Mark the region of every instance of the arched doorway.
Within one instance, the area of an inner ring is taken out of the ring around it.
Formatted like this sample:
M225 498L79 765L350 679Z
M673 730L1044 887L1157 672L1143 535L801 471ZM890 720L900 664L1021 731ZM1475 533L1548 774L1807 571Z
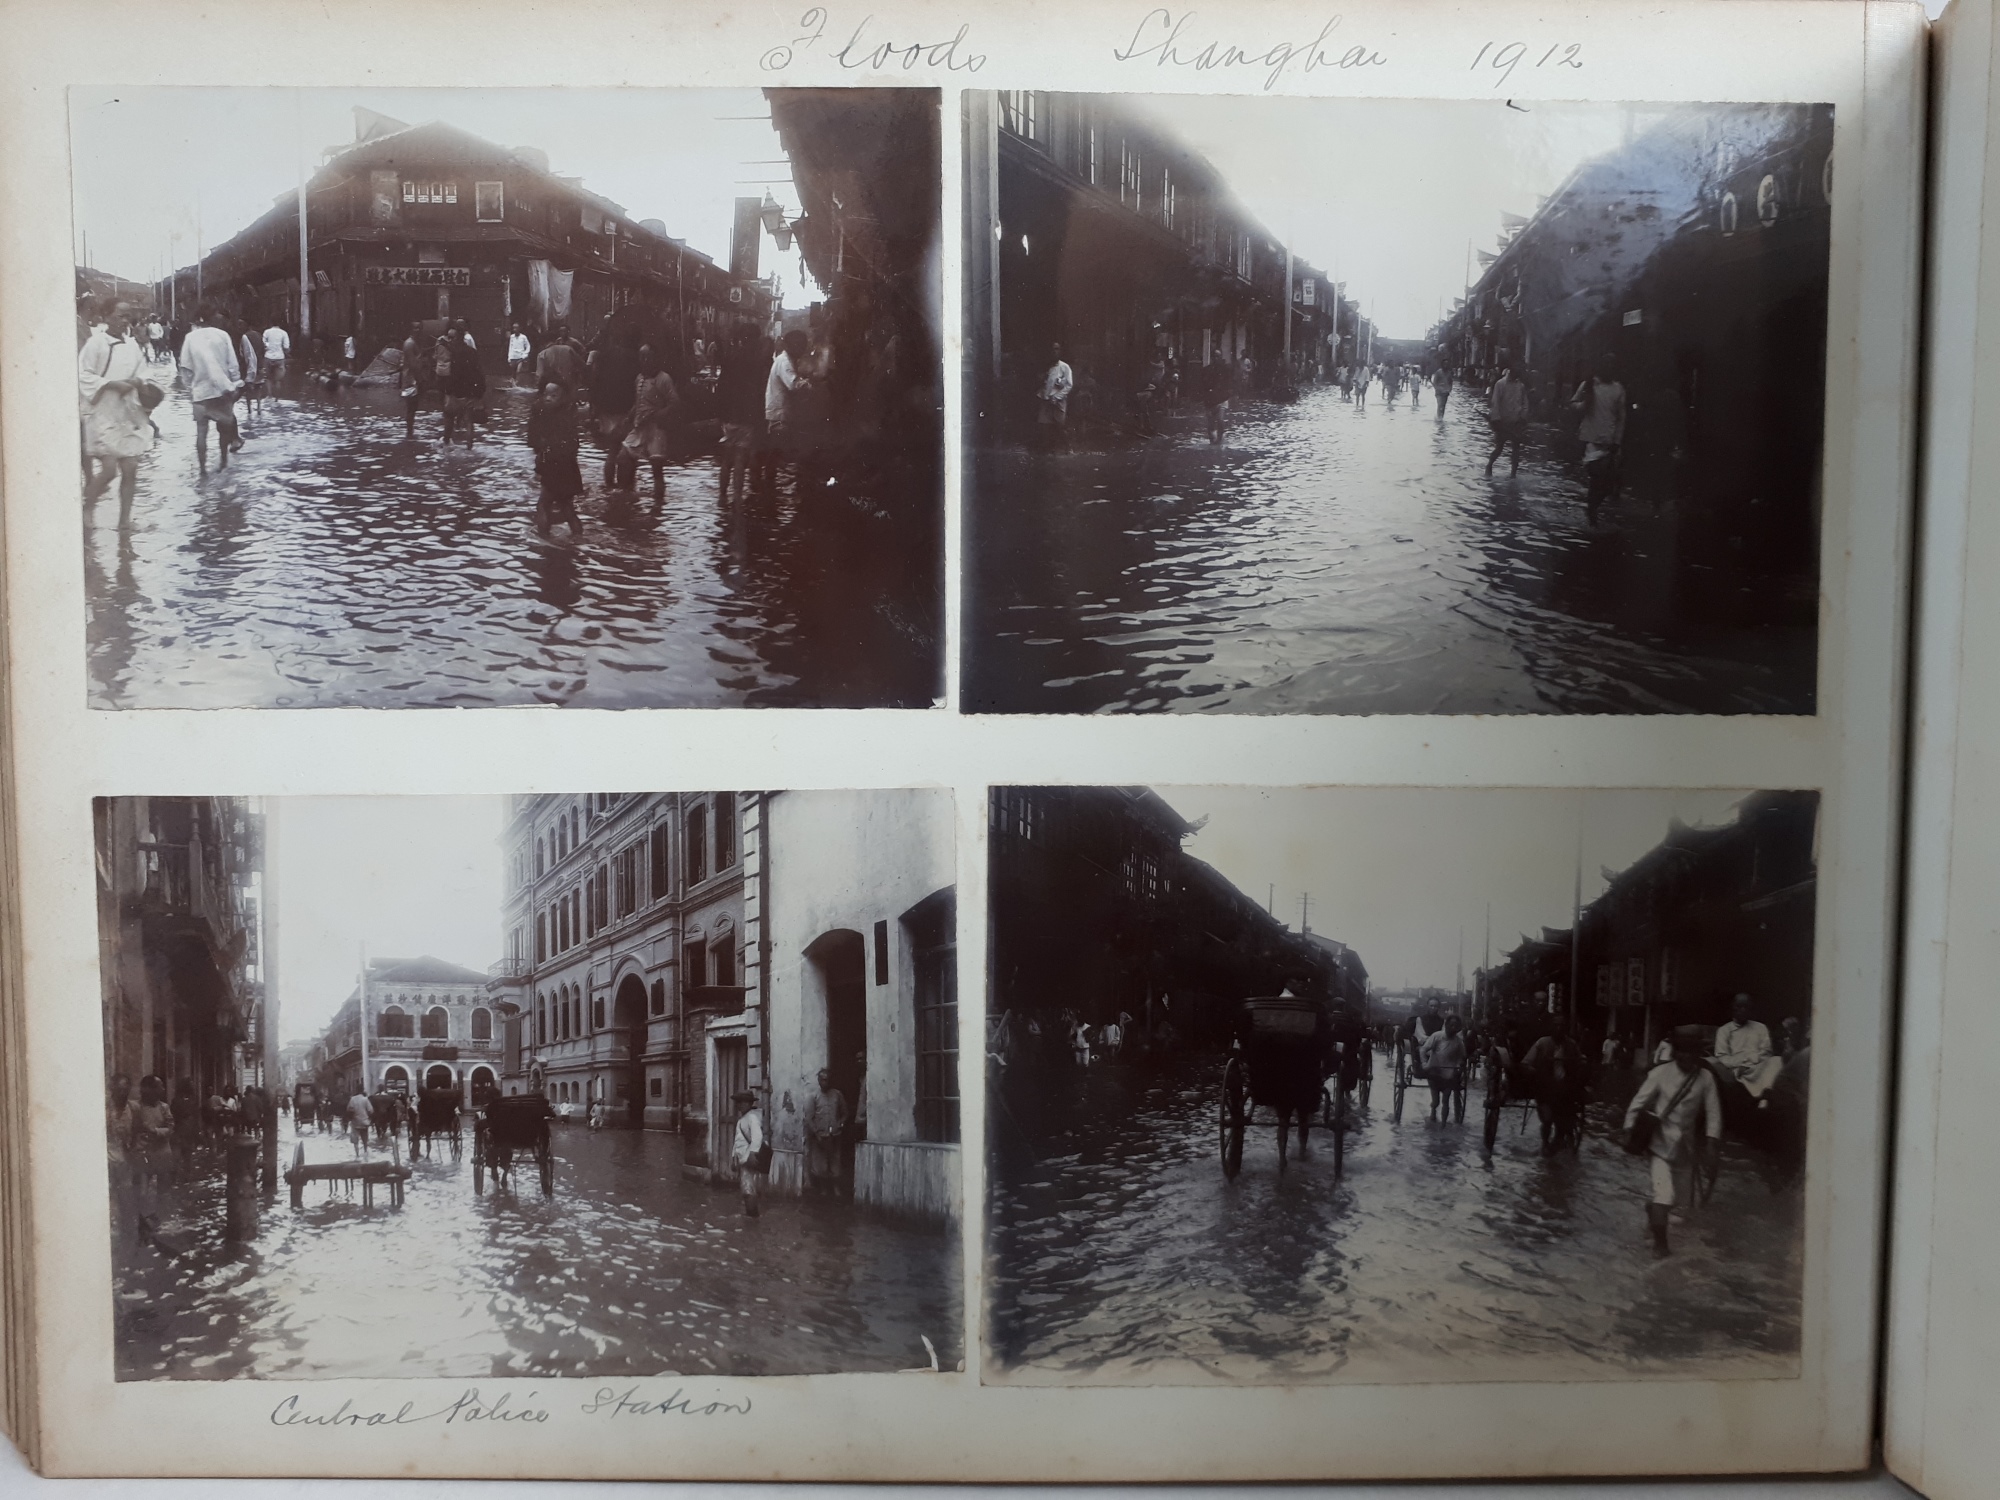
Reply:
M823 1067L829 1072L833 1086L845 1097L851 1116L862 1080L867 1039L865 941L859 932L842 928L824 934L806 949L806 958L822 1002L825 1046L823 1057L803 1059L809 1072Z
M434 1064L426 1070L423 1076L423 1086L425 1090L450 1090L455 1086L451 1068L441 1064Z
M470 1094L473 1107L482 1109L498 1090L496 1075L491 1068L483 1065L473 1068L470 1077Z
M616 991L611 1018L612 1028L624 1050L621 1069L616 1082L613 1115L636 1127L642 1125L645 1094L643 1066L647 1020L647 995L644 980L635 973L626 975Z
M399 1065L389 1065L382 1074L382 1088L387 1089L399 1085L405 1090L409 1088L410 1077L406 1069Z

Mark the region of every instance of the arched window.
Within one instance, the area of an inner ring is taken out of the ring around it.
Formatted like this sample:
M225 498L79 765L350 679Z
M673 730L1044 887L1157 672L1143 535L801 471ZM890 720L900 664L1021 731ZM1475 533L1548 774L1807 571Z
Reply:
M536 1004L536 1040L538 1044L544 1044L548 1041L547 1022L547 1003L546 996L538 993Z
M666 995L665 986L662 980L657 979L652 982L650 989L650 1013L655 1016L664 1015L666 1006Z
M408 1038L413 1037L413 1018L398 1006L390 1004L378 1016L378 1036L385 1039Z
M547 856L546 840L542 838L537 838L535 846L535 874L539 876L546 872Z
M737 983L735 959L736 954L733 930L724 929L710 949L711 982L718 986L732 986Z
M733 867L735 860L736 830L736 799L734 793L717 793L715 800L714 827L714 863L718 871Z
M470 1020L470 1039L474 1041L492 1041L492 1023L490 1011L482 1006L473 1009Z
M603 995L600 994L593 998L591 1005L591 1022L593 1031L602 1031L605 1026L605 1003Z
M449 1020L447 1011L441 1006L433 1006L423 1017L421 1033L425 1039L447 1039L449 1035Z
M684 884L691 886L698 883L705 878L707 867L705 808L698 804L686 813L684 833Z
M1760 182L1757 193L1757 213L1761 225L1768 227L1777 222L1781 209L1779 187L1774 175L1766 175Z

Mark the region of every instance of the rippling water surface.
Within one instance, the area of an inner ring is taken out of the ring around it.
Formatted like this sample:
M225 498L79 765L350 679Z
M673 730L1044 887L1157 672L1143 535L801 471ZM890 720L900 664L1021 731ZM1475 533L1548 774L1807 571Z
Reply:
M197 479L189 407L177 389L154 415L163 440L143 464L131 526L120 527L115 495L84 510L91 704L98 707L457 706L540 703L587 707L928 705L940 688L936 528L910 525L864 499L790 493L724 507L709 458L670 469L665 506L652 508L650 475L642 478L642 505L605 499L599 453L584 450L586 534L579 545L538 540L531 525L536 482L522 434L526 397L496 388L493 418L472 450L440 448L436 412L420 417L420 441L405 440L400 404L392 391L323 392L301 382L302 396L268 403L229 469Z
M1427 1096L1411 1093L1401 1125L1391 1124L1388 1061L1378 1054L1371 1106L1348 1139L1344 1172L1336 1179L1329 1140L1316 1128L1308 1155L1279 1172L1274 1127L1252 1127L1237 1180L1223 1178L1217 1146L1220 1064L1198 1062L1155 1073L1115 1064L1073 1074L1039 1124L1036 1162L994 1168L989 1229L988 1361L990 1377L1032 1383L1594 1378L1795 1375L1800 1333L1800 1203L1795 1187L1772 1192L1755 1161L1732 1148L1712 1202L1676 1223L1674 1255L1656 1261L1645 1233L1646 1170L1622 1152L1597 1109L1579 1158L1540 1156L1538 1126L1507 1110L1491 1164L1482 1160L1478 1084L1464 1125L1430 1123Z
M1180 711L1394 713L1812 713L1815 699L1815 640L1810 579L1785 587L1678 560L1673 522L1628 496L1596 532L1586 529L1576 468L1532 451L1518 478L1483 476L1489 432L1477 408L1455 399L1440 425L1431 406L1348 405L1330 388L1314 388L1289 408L1252 402L1220 450L1191 435L1108 452L979 454L970 509L972 600L966 654L967 707L996 712Z
M762 1218L744 1219L735 1192L683 1180L678 1138L658 1133L555 1128L556 1193L544 1199L530 1168L511 1191L473 1192L469 1150L461 1161L419 1159L400 1210L378 1189L374 1207L310 1184L304 1211L289 1209L283 1184L257 1238L239 1251L223 1243L219 1182L212 1173L165 1222L163 1236L181 1255L172 1262L141 1248L122 1258L116 1293L120 1378L450 1377L801 1373L929 1367L928 1336L946 1370L963 1357L960 1261L955 1237L832 1204L768 1198ZM308 1160L352 1160L354 1150L342 1137L304 1134Z

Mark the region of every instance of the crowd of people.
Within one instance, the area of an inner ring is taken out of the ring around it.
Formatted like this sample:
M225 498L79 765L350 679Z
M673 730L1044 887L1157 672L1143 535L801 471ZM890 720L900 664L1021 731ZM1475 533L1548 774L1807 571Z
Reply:
M106 1126L113 1227L121 1242L129 1232L149 1243L158 1226L164 1198L196 1169L199 1151L244 1137L260 1138L290 1102L282 1098L275 1101L262 1087L219 1084L205 1097L198 1094L191 1079L181 1078L170 1099L164 1078L150 1073L139 1079L136 1099L131 1076L120 1072L109 1079Z
M776 340L748 323L680 350L666 329L614 314L587 344L560 321L541 338L516 321L503 350L508 383L532 391L524 433L538 483L535 528L544 536L566 527L573 539L583 532L577 502L586 493L581 454L587 442L601 452L604 491L636 494L641 470L650 472L653 504L664 503L666 468L713 449L723 501L774 494L786 468L801 494L829 479L835 360L829 343L794 329ZM162 436L153 415L176 380L186 389L195 426L197 470L209 472L209 428L216 429L218 469L243 448L264 400L289 386L296 343L292 330L276 322L262 329L213 305L203 305L184 323L168 323L123 301L84 301L79 308L79 396L86 503L93 503L118 483L123 525L136 492L139 461ZM364 365L351 334L333 344L316 338L305 378L331 388L369 382L384 371L400 391L406 440L418 439L420 417L435 411L439 444L473 446L491 399L486 361L465 319L442 325L412 324L403 340Z
M1282 388L1273 392L1289 399L1300 385L1323 382L1338 390L1341 402L1366 409L1372 391L1379 391L1384 405L1392 409L1407 395L1411 409L1420 409L1427 391L1434 404L1436 423L1443 424L1455 389L1487 400L1484 418L1493 442L1483 470L1489 478L1502 455L1510 458L1510 475L1518 475L1531 413L1525 371L1514 361L1474 368L1411 360L1338 363L1323 369L1299 353L1289 368L1263 372L1247 352L1234 360L1219 353L1187 373L1170 345L1156 348L1142 371L1130 403L1133 436L1158 437L1162 413L1177 410L1187 392L1202 403L1207 441L1216 447L1224 443L1233 403L1249 396L1267 373ZM1586 489L1586 521L1593 529L1620 487L1629 398L1611 356L1603 355L1567 399L1558 426L1572 426ZM1066 451L1071 445L1073 409L1083 385L1059 342L1053 345L1034 389L1035 444L1046 451Z

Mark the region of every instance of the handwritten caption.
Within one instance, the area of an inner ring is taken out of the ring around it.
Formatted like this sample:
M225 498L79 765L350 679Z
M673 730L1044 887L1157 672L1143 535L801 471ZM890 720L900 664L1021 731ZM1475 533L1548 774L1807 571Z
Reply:
M825 7L815 6L804 12L798 23L798 35L763 52L758 65L765 72L785 72L806 53L829 57L841 69L883 72L899 66L905 72L923 68L948 72L978 72L987 62L987 56L971 49L969 24L961 24L952 36L926 41L885 38L874 30L875 16L867 14L836 50L819 50L833 19Z
M509 1391L489 1400L474 1386L440 1407L408 1400L395 1406L372 1407L348 1397L333 1407L316 1407L296 1393L286 1397L271 1410L270 1424L282 1428L309 1428L354 1431L388 1427L543 1424L550 1421L555 1409L531 1392L518 1402ZM621 1389L603 1386L577 1408L585 1418L694 1418L750 1415L752 1400L702 1399L679 1387L665 1397L645 1393L636 1385Z
M1383 53L1363 43L1342 47L1335 43L1334 34L1342 24L1341 16L1330 16L1311 40L1242 44L1191 35L1198 13L1193 10L1177 14L1164 7L1147 12L1127 42L1111 54L1118 63L1151 62L1156 68L1184 68L1197 73L1239 69L1263 69L1262 89L1269 92L1292 70L1307 75L1326 69L1347 70L1385 66L1389 60Z
M1493 86L1497 91L1525 63L1533 70L1553 67L1558 68L1582 69L1585 65L1582 59L1582 44L1556 42L1530 61L1532 50L1531 44L1518 41L1499 43L1489 41L1482 46L1471 65L1472 72L1487 68L1497 73Z

